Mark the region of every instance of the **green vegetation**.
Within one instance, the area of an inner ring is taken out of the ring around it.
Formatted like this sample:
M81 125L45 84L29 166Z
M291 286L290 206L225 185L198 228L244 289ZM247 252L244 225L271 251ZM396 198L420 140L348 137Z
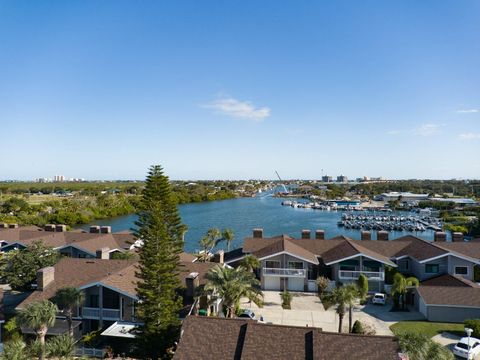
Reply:
M248 271L252 272L257 269L260 268L261 264L260 260L254 255L250 254L248 254L240 261L240 265L244 267Z
M366 301L367 296L369 287L368 284L368 280L366 276L362 273L361 273L357 281L360 299L362 303L365 303Z
M394 303L394 309L400 309L406 310L406 295L408 291L408 288L412 286L417 287L419 286L419 280L414 277L410 277L406 278L400 273L396 273L394 276L393 285L391 291L392 296Z
M140 333L137 338L138 344L138 349L142 354L142 358L156 359L165 357L166 354L171 354L179 335L180 325L178 314L182 307L182 299L177 291L181 286L178 274L180 263L180 254L184 248L183 236L186 229L182 223L178 211L176 201L173 196L169 180L160 166L156 165L150 168L139 206L136 237L143 239L144 243L139 252L139 263L137 275L139 280L137 284L138 306L138 318L143 324L140 328Z
M480 337L480 319L469 319L464 321L464 324L466 328L471 328L473 331L472 336L478 338Z
M73 316L76 309L83 304L85 297L83 291L78 289L74 287L66 287L64 288L58 289L55 295L55 301L59 308L65 316L68 324L69 336L73 338L74 335L72 323L73 323Z
M329 285L330 281L327 277L321 276L320 276L316 279L317 291L318 295L320 299L321 299L324 293L327 289Z
M282 308L285 309L291 309L291 302L293 298L293 296L290 292L286 291L284 291L280 294L282 301Z
M217 228L210 228L207 232L199 241L199 245L202 250L197 256L200 261L205 262L210 260L210 257L212 250L222 242L227 242L227 251L229 251L232 242L234 238L234 232L230 229L225 229L221 231Z
M343 319L345 315L348 307L349 317L349 332L351 332L353 324L352 322L353 308L355 300L359 297L358 287L353 284L348 285L335 288L332 292L325 294L321 299L325 309L326 310L333 306L336 306L336 312L339 317L339 325L338 332L341 333L343 325Z
M245 297L259 306L263 306L263 294L260 288L260 283L253 273L241 266L236 268L224 267L217 265L210 270L204 275L207 281L204 288L205 295L210 295L215 291L219 297L223 299L223 304L226 309L225 317L234 317L235 313L235 309L239 308L239 304L242 297Z
M45 340L48 328L54 325L58 309L56 305L47 300L44 300L39 302L33 302L19 312L17 320L20 325L25 327L32 328L36 335L40 347L38 356L39 360L43 360L45 357Z
M408 356L409 360L453 360L454 358L453 353L448 349L430 339L427 335L415 332L407 332L405 333L398 334L399 342L401 348Z
M4 182L0 184L0 222L17 223L23 225L35 225L42 226L48 223L59 224L65 224L71 226L88 223L96 220L135 213L138 209L141 194L145 186L145 182L86 182L76 183L72 182L60 183L42 183ZM197 183L172 182L172 198L177 204L228 199L237 197L236 189L237 183L218 181L206 181Z
M408 332L408 333L412 333L423 334L430 338L434 336L443 332L448 332L456 334L460 336L464 335L464 324L458 323L445 323L422 321L401 321L390 326L391 331L396 335Z
M52 248L45 246L42 241L36 241L24 249L11 251L6 253L0 254L0 278L10 285L13 290L26 291L31 290L31 284L35 282L37 271L45 267L52 266L59 260L59 253Z

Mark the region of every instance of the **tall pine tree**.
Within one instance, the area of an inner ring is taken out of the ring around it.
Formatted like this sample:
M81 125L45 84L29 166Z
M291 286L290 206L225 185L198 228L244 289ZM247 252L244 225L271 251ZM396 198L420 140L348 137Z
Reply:
M138 337L139 350L143 353L144 357L153 359L168 358L168 349L172 348L177 339L180 325L178 313L182 306L182 300L177 291L181 285L178 275L180 259L179 255L183 250L183 235L185 228L178 213L176 202L173 197L168 177L164 175L161 166L154 165L149 170L138 216L136 237L143 240L143 245L139 253L140 258L137 274L139 280L137 284L137 293L139 300L138 309L138 317L144 324Z

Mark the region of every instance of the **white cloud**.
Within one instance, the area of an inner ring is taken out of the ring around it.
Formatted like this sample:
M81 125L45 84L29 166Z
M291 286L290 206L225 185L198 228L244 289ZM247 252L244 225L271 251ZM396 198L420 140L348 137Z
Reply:
M426 123L428 124L424 124L421 126L412 130L413 135L423 136L428 137L426 136L431 136L435 135L439 132L440 128L440 125L432 123Z
M457 110L456 113L465 114L472 113L476 113L480 112L480 109L459 109L461 110Z
M271 110L267 107L257 107L249 101L241 101L236 99L232 97L223 97L218 99L214 100L210 103L203 106L203 107L213 109L217 112L231 117L247 119L254 121L262 121L270 116Z
M469 140L480 139L480 133L463 133L459 135L459 138L463 140Z

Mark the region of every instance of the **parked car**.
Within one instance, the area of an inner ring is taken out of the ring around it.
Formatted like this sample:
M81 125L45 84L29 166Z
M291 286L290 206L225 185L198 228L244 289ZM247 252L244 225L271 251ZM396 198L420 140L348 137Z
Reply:
M257 318L252 310L246 309L244 309L240 315L237 317L242 318L248 318L252 320L255 320L259 322L264 322L263 316L260 316L260 318Z
M372 303L374 304L385 305L386 303L386 295L382 293L375 293L372 299Z
M480 340L476 338L470 337L462 337L459 341L453 348L453 353L457 356L470 360L474 359L480 352ZM470 346L470 351L468 350Z

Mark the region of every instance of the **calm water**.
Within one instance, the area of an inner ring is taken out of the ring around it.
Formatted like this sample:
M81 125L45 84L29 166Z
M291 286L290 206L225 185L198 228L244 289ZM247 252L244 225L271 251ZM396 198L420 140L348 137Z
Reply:
M326 237L330 238L341 234L356 239L360 239L360 230L348 230L338 227L336 223L340 220L342 212L331 212L309 209L301 209L281 206L282 199L269 197L261 198L243 198L219 201L181 205L179 209L183 222L188 225L188 231L185 237L185 251L194 251L198 249L198 242L208 229L213 227L233 229L235 236L233 247L241 247L244 238L252 235L252 229L258 227L264 229L264 236L272 236L286 233L295 237L300 237L301 229L309 229L313 231L317 229L325 229ZM134 226L135 214L121 217L96 221L95 224L102 225L110 225L113 231L129 230ZM428 231L415 233L394 231L390 233L390 238L394 238L408 234L413 234L428 240L433 239L433 231ZM81 227L87 229L92 224L88 224Z

